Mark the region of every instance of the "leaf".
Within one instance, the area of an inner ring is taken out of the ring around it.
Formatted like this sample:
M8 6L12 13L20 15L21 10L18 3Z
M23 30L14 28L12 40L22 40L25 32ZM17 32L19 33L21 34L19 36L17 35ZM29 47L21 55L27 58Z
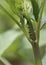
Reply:
M46 29L46 17L45 15L42 19L41 25L40 29Z
M36 20L37 21L39 13L39 6L37 2L35 1L37 0L30 0L32 4L33 8L33 13Z
M20 17L20 21L23 25L24 19L23 21L23 16L21 14L19 10L20 6L19 5L23 4L22 3L21 0L20 1L18 0L19 1L13 0L6 0L6 1L11 9L14 13L15 14L19 16ZM21 4L20 3L21 1ZM17 6L17 4L18 4L18 5Z
M14 26L15 23L11 20L11 17L10 19L8 15L6 15L6 13L4 11L3 12L1 8L0 11L0 33L4 32L10 29Z
M18 32L12 29L8 31L7 31L4 33L0 34L0 57L3 53L12 43L19 35L21 35L22 32Z
M38 21L41 22L42 16L44 9L44 5L45 7L46 0L43 0L41 4L41 5L38 17Z
M22 43L23 43L22 47L18 48L16 52L21 58L32 63L33 65L34 61L34 57L32 47L31 45L25 37L24 36Z
M21 47L22 43L23 35L20 35L15 39L14 40L11 44L4 52L4 53L1 55L5 57L12 58L14 59L16 56L16 50ZM10 56L11 57L9 57L9 56Z
M40 31L40 38L39 45L41 46L46 45L46 34L45 36L46 32L46 29L44 29Z
M41 30L42 29L46 29L46 23L44 23L40 29Z
M5 0L8 4L13 12L15 13L16 12L15 9L15 0Z
M5 0L1 0L3 1L0 1L0 6L3 10L4 11L8 14L6 15L10 15L9 16L12 20L16 22L16 25L17 23L19 27L21 27L19 23L19 17L13 13L11 9L9 7Z
M16 40L12 43L13 44L8 47L8 49L6 49L6 50L3 54L2 56L8 59L7 59L12 61L13 60L14 61L16 58L20 58L26 60L26 61L31 61L32 64L34 62L34 59L33 59L34 56L33 56L33 52L31 48L32 48L31 44L28 41L25 37L23 38L23 36L20 36L16 38ZM26 56L26 54L28 55ZM30 55L32 55L30 56ZM12 59L12 60L11 59Z
M46 44L42 45L40 48L40 52L42 60L43 60L44 57L46 53Z

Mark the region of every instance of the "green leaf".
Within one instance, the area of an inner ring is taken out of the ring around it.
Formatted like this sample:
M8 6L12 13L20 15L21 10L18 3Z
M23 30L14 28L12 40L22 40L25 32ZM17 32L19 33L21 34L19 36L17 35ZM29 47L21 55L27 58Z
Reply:
M41 5L38 17L38 21L41 22L42 16L44 9L44 5L45 7L46 0L43 0L41 4Z
M3 53L12 43L19 35L21 35L22 32L18 32L12 29L10 30L9 30L4 33L0 34L0 57Z
M16 22L16 25L17 23L19 27L21 27L19 23L19 17L13 13L11 9L9 7L5 0L1 0L3 1L0 1L0 6L3 10L4 11L8 14L6 15L10 15L9 16L12 20Z
M39 11L39 6L36 0L31 0L31 1L33 8L33 13L36 20L37 22Z
M21 47L22 43L23 35L20 35L15 39L14 40L11 44L4 52L2 55L3 56L8 58L14 58L12 59L16 58L16 53L17 49ZM11 57L9 57L9 56L10 56Z
M22 1L20 0L15 1L17 0L6 0L6 1L9 5L9 6L14 13L15 14L19 16L20 17L20 21L22 24L23 25L24 24L24 20L22 15L21 14L19 10L19 8L22 8L20 6L22 5ZM22 11L21 10L21 12L22 12Z
M9 19L9 17L4 11L3 12L1 8L0 11L0 33L4 32L10 29L14 26L15 22L12 21L10 17Z
M42 29L46 29L46 23L44 23L40 29L41 30Z
M3 54L2 56L8 59L9 60L13 59L12 60L14 61L16 58L20 58L23 59L27 61L31 61L32 64L34 62L34 58L32 48L31 50L32 46L31 45L26 38L22 36L18 36L14 42L13 41L12 45L9 46L7 50L6 48L6 50ZM27 57L26 55L27 53ZM30 55L31 55L31 56L30 57ZM11 62L12 62L13 61L11 61Z
M43 59L46 53L46 44L45 44L41 46L40 49L41 58Z
M46 32L46 29L42 29L40 32L40 38L39 45L41 46L46 45L46 34L45 36Z
M5 0L8 4L11 9L14 13L16 12L15 5L15 0Z

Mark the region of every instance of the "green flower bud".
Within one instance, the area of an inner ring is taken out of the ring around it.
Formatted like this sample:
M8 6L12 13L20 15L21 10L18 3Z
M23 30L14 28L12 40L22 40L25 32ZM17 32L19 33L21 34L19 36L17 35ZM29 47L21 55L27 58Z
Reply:
M30 0L15 0L15 5L16 9L18 9L21 13L22 14L26 16L31 14L33 10L32 9L32 5Z

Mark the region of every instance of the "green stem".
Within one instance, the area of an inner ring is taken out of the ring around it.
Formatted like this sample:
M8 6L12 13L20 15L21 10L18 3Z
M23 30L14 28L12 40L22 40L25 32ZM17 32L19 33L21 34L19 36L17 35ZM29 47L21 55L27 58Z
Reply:
M35 60L35 65L42 65L41 56L40 55L39 46L36 42L35 44L34 42L33 49Z
M39 43L39 39L40 33L40 29L42 17L43 12L46 1L46 0L43 0L41 5L38 17L37 29L36 37L37 39L37 43Z
M31 44L35 42L31 39L29 37L27 33L27 32L24 27L21 27L21 28L24 33L24 34L28 40Z

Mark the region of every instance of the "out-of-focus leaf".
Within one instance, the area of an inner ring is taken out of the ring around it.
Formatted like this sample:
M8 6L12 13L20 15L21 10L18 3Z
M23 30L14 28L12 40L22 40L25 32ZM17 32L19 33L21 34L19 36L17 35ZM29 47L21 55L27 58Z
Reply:
M40 28L42 31L42 29L46 29L46 14L44 12L43 15Z
M4 11L8 14L6 15L10 15L9 16L12 20L16 22L16 25L17 23L20 28L19 20L20 21L19 17L13 13L9 6L6 2L5 0L1 0L0 2L0 6L3 10Z
M35 0L38 2L39 8L41 5L42 1L45 1L43 0ZM45 15L46 11L46 3L44 7L44 12L43 12Z
M0 32L3 32L11 28L12 28L15 23L11 20L12 19L8 17L10 16L7 16L5 12L2 11L2 9L0 9Z
M40 46L40 51L41 57L43 60L43 58L46 53L46 44L42 46Z
M38 20L40 24L41 22L42 17L44 9L44 8L46 1L46 0L43 0L41 4L40 11L39 10Z
M41 4L41 3L45 0L33 0L36 1L36 4L37 2L40 10ZM44 4L45 6L44 5L44 10L42 14L43 14L42 17L45 17L46 15L46 4ZM35 4L35 3L34 2L34 4ZM42 4L42 6L43 6L43 5ZM36 5L36 7L37 7L37 6ZM36 9L36 11L37 11L37 10Z
M26 38L23 38L23 36L19 36L13 43L10 47L9 45L9 48L4 52L2 56L7 58L8 60L12 60L11 59L15 61L16 58L20 58L29 62L30 60L32 64L33 62L34 64L34 58L32 48L31 50L32 46L31 45Z
M16 56L16 50L21 47L22 43L22 41L23 35L21 35L17 37L14 41L15 42L11 42L13 43L6 49L2 55L6 57L11 56L8 58L13 58L13 60Z
M19 0L17 1L16 0L6 0L7 3L8 3L9 6L13 13L14 12L14 14L18 15L19 17L21 17L21 20L22 20L23 17L22 16L21 14L20 11L18 11L18 9L20 7L19 5L21 5L23 3L21 2L22 0L21 1ZM24 20L23 21L19 21L22 22L23 24ZM20 3L21 2L21 4ZM18 5L17 4L18 3ZM18 3L19 2L19 3ZM19 7L18 6L19 6ZM18 8L17 7L18 7Z
M0 34L0 55L2 55L2 54L12 43L18 36L22 34L22 32L18 32L12 29L10 30L9 30L4 33Z
M39 11L39 6L36 0L31 0L31 1L33 8L33 13L35 17L35 18L37 22Z
M16 12L15 9L15 0L5 0L9 5L9 6L14 13Z
M26 38L23 38L21 47L18 48L16 52L19 56L26 60L33 62L34 60L34 58L32 48L31 44L30 44Z
M44 23L40 29L41 30L42 29L46 29L46 23Z
M46 45L46 29L44 29L40 31L40 41L39 42L40 46Z

